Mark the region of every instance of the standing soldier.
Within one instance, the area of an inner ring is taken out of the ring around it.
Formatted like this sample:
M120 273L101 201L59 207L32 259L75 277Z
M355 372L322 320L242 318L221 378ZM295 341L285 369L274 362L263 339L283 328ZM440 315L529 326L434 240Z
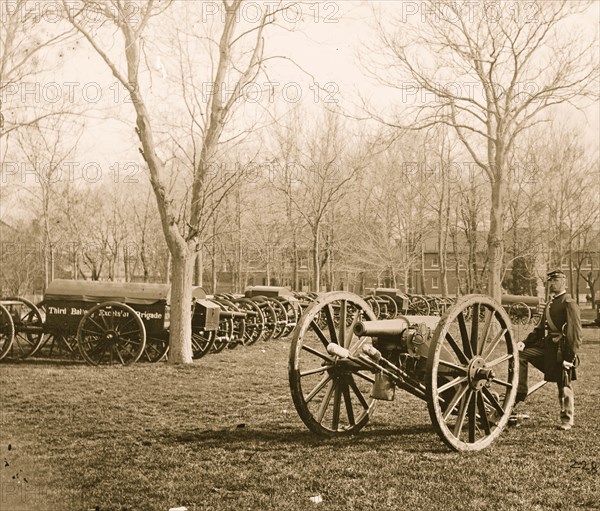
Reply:
M566 276L562 271L556 270L547 273L547 280L550 294L552 298L547 304L540 322L526 338L519 359L519 379L517 391L516 403L525 401L528 390L527 376L529 363L544 373L544 379L549 382L556 382L558 387L558 394L560 406L560 421L559 430L570 430L574 424L574 395L572 381L576 379L575 369L578 351L581 344L581 325L579 308L575 301L566 292ZM512 423L517 423L513 418Z

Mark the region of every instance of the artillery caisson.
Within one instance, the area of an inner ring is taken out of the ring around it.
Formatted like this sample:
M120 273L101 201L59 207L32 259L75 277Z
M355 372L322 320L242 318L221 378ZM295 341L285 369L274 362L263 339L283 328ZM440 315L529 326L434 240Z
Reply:
M425 401L435 430L446 445L457 451L479 450L489 446L507 424L515 399L518 374L518 348L511 331L510 319L502 307L489 297L481 295L469 295L460 299L441 316L400 316L395 319L378 320L365 300L348 292L333 292L321 296L307 308L293 333L288 366L292 398L301 419L312 432L328 436L355 434L368 423L377 400L392 400L397 387Z
M44 297L45 320L43 330L55 339L76 335L77 347L82 358L90 364L95 365L118 363L125 365L130 365L141 359L148 361L157 361L164 357L168 349L168 324L167 307L170 290L170 285L143 283L124 283L88 281L54 280L49 284Z

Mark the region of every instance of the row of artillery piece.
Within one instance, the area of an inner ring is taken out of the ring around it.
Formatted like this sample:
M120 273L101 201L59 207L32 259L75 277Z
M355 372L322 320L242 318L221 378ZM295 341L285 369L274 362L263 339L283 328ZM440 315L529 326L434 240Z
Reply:
M485 295L469 295L450 301L408 296L395 289L379 288L364 297L343 290L320 294L293 293L286 288L254 285L242 295L208 295L200 288L195 288L192 306L192 343L195 357L201 357L209 352L281 337L290 337L288 376L292 399L300 418L311 431L328 437L358 433L367 424L378 402L393 400L396 389L401 389L426 402L434 429L446 445L458 452L486 448L506 426L515 400L518 375L518 348L511 320L506 307ZM129 366L138 360L157 361L168 356L169 326L169 286L163 284L97 282L58 280L48 286L42 302L36 305L21 298L0 299L0 356L10 359L52 355L51 350L78 352L85 361L94 365L117 363ZM541 382L531 388L531 393L545 382Z
M30 358L71 359L78 358L92 365L115 364L129 365L138 361L155 362L167 359L169 344L170 284L74 280L57 279L49 284L41 302L35 304L24 297L0 297L0 359L20 360ZM304 310L318 297L318 293L294 292L283 286L250 286L241 294L222 294L208 295L200 286L192 290L192 344L193 356L196 360L208 354L270 340L288 337L296 326ZM420 295L406 295L395 289L379 288L364 297L378 319L392 319L402 315L440 315L452 304L452 300Z

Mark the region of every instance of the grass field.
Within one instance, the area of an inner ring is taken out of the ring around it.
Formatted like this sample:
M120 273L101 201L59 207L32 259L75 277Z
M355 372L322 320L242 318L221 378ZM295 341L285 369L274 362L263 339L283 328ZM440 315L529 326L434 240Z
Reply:
M556 386L547 385L531 397L526 408L532 418L515 428L508 428L489 449L475 453L450 453L433 431L425 402L399 391L394 402L379 404L368 426L355 437L331 440L318 439L304 427L293 406L287 382L288 342L275 341L206 357L190 367L177 368L163 364L97 368L36 362L0 365L0 492L0 511L126 511L163 511L184 505L189 511L210 510L478 510L579 510L600 509L600 330L586 328L577 388L576 427L570 432L557 431ZM316 496L323 498L319 505L310 501Z

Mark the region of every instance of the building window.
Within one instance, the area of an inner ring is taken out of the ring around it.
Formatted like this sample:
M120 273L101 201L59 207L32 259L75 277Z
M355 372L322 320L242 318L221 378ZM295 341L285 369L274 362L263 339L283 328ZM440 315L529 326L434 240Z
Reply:
M303 269L307 269L308 267L308 256L305 254L299 254L299 268Z
M439 277L432 277L431 284L432 289L439 289Z
M439 255L437 254L433 254L432 261L432 263L431 263L433 267L438 267L439 265Z

